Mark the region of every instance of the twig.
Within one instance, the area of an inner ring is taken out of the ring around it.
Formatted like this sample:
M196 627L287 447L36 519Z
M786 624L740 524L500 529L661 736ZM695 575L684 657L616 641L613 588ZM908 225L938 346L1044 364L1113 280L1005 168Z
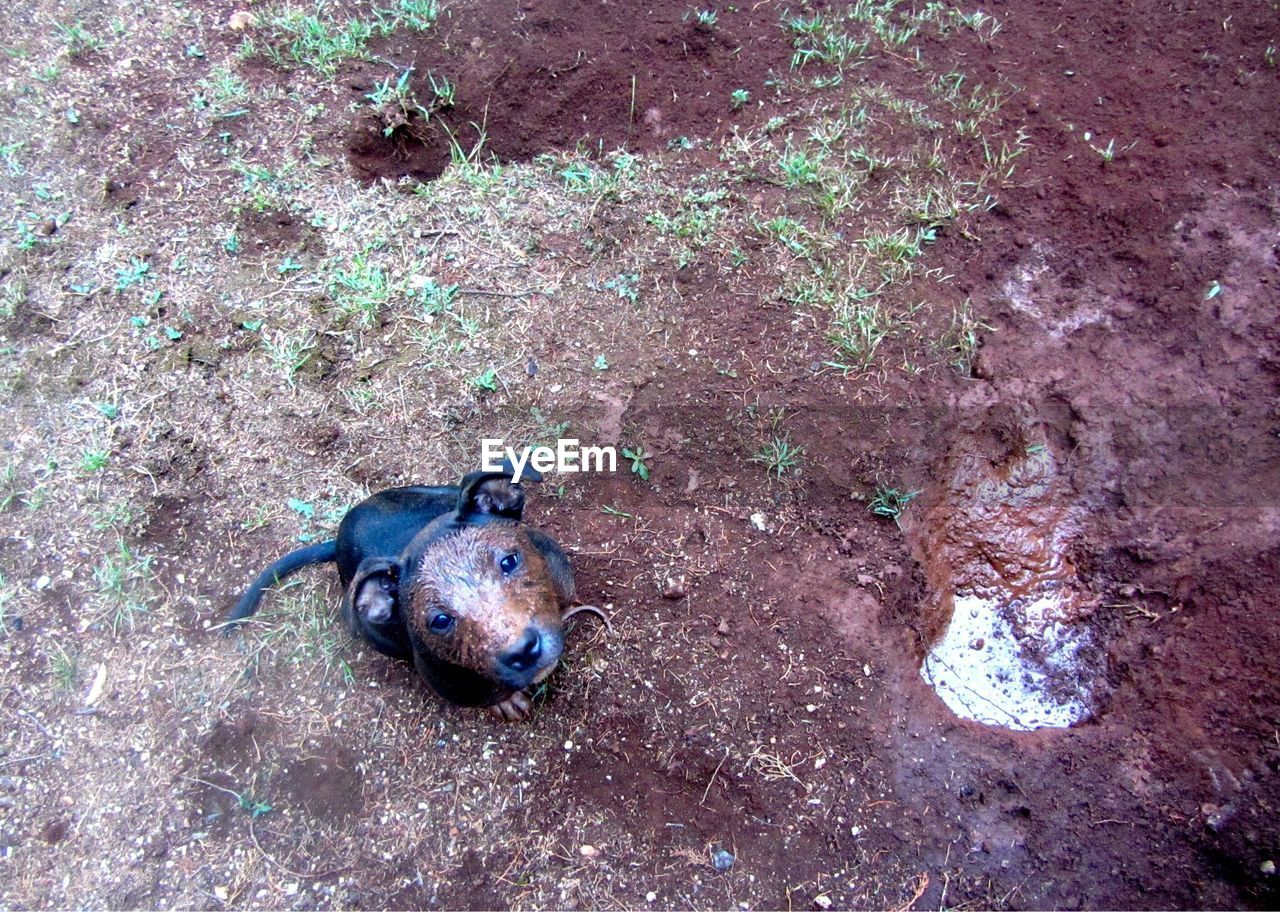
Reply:
M727 749L725 755L717 766L709 780L699 804L703 804L724 763L728 759L729 753Z
M603 623L607 631L611 635L615 632L610 619L605 612L596 606L588 605L579 605L564 612L561 617L562 623L567 621L572 617L580 613L591 613L598 617Z
M909 901L903 905L896 908L893 912L908 912L912 907L923 895L929 884L929 878L927 872L921 872L919 881L915 892Z
M32 713L24 708L19 707L17 710L18 714L25 718L50 740L56 742L56 738L48 728ZM17 687L13 688L17 693Z
M502 291L471 288L460 288L456 293L460 295L468 295L513 298L523 298L535 295L551 296L549 292L546 292L540 289L531 289L514 292L508 292Z

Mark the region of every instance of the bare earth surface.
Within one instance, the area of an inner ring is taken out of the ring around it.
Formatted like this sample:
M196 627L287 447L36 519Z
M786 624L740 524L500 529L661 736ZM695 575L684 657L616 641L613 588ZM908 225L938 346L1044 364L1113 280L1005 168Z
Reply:
M279 8L233 30L234 5L30 1L0 22L0 181L10 224L0 257L4 453L0 497L0 904L7 908L689 908L1276 908L1280 903L1280 270L1280 8L1271 0L981 3L985 22L891 1L860 18L835 3L711 5L573 0L454 0L426 24L402 17L333 63L293 51ZM351 643L338 626L336 573L314 568L269 598L256 629L227 640L215 628L256 569L303 541L325 536L345 507L383 486L450 482L475 465L485 436L643 446L648 474L566 475L531 488L527 517L567 546L584 600L609 607L614 635L581 618L529 724L443 705L404 667ZM962 522L984 485L1044 453L1078 620L1087 628L1091 719L1069 729L1016 732L957 718L920 677L920 663L946 623L944 591L1005 548L1030 563L1045 514L1010 503L996 526ZM836 22L865 47L844 57L815 40L792 20ZM920 492L895 523L867 508L887 488ZM325 22L377 21L370 4L323 6Z

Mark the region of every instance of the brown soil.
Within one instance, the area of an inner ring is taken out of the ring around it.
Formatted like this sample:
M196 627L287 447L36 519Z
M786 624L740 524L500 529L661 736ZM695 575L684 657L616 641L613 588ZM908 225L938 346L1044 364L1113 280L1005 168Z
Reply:
M689 663L719 656L732 702L717 712L810 770L820 753L847 786L800 822L788 811L807 786L785 779L770 789L721 771L725 750L701 735L697 720L655 758L641 750L655 735L624 694L596 694L588 710L596 743L569 764L569 786L530 800L529 825L546 826L571 805L601 807L614 827L650 831L659 854L692 842L731 846L777 908L795 902L788 884L859 882L850 905L883 905L927 871L921 907L962 903L1040 908L1274 906L1280 894L1260 866L1280 847L1276 674L1280 654L1277 525L1277 246L1278 81L1257 56L1277 17L1260 5L1130 4L1120 9L1024 2L993 7L1007 22L993 48L955 61L984 81L1004 80L1023 89L1009 117L1028 124L1037 152L979 244L943 241L944 267L995 330L985 337L976 377L944 386L902 382L886 397L905 406L860 410L811 387L807 373L774 372L760 401L787 407L810 468L781 511L791 528L766 541L737 526L706 531L705 495L740 481L729 468L742 448L723 416L755 382L729 381L709 370L672 373L636 391L623 420L666 442L652 495L615 480L590 483L585 499L635 512L654 544L629 552L637 579L623 587L609 561L583 561L583 591L642 609L647 636L664 637L672 624L690 641ZM1046 436L1066 459L1071 499L1089 510L1074 556L1098 602L1095 622L1109 646L1110 692L1095 720L1070 731L1015 735L955 720L915 673L928 631L920 568L849 493L867 490L887 465L924 487L952 448L984 449L994 464L1007 458L1030 429ZM687 291L684 324L709 364L743 350L767 360L773 340L786 335L787 314L743 304L720 279L703 277ZM585 48L583 78L611 88L595 97L624 98L632 61L592 27L563 44L566 60ZM680 560L702 567L685 604L657 601L649 572L673 540ZM562 125L530 110L512 147L493 140L493 151L518 158L546 147L562 141ZM550 528L589 547L614 532L609 520L555 512ZM689 701L679 667L645 669L642 641L622 659L640 676L663 674L662 693L676 705ZM780 639L809 662L824 686L821 700L788 683ZM564 104L589 113L586 134L640 145L592 104ZM1125 151L1108 163L1080 138L1085 130ZM521 69L522 42L493 56ZM491 878L500 861L475 874L503 897ZM736 73L718 87L759 86ZM912 404L953 401L954 413ZM673 130L707 134L696 120ZM740 42L751 26L733 23Z
M1263 865L1280 857L1280 350L1279 77L1261 55L1280 35L1275 5L1247 0L1073 4L1023 0L985 4L1004 24L993 43L927 41L930 58L1016 90L1006 124L1028 126L1033 148L976 239L944 233L929 255L953 279L939 294L969 299L988 326L973 374L890 371L858 390L822 365L823 344L796 341L791 308L761 298L751 268L727 274L698 264L661 280L680 292L677 348L699 352L568 406L577 435L597 443L642 440L655 455L650 485L622 473L581 478L565 498L534 490L528 517L570 548L584 600L611 606L619 633L611 640L581 624L539 713L528 727L502 727L424 696L410 669L360 654L350 690L318 685L304 696L326 710L312 728L285 736L280 703L294 696L265 665L227 699L227 720L193 738L182 707L106 703L80 721L100 743L121 742L147 712L169 712L188 765L170 784L168 818L129 823L130 875L101 901L150 908L177 896L174 877L193 878L209 906L287 905L284 893L215 895L218 879L192 859L215 843L274 858L263 877L317 890L298 906L489 908L528 905L543 881L562 885L556 906L812 908L825 895L839 907L1277 908L1280 880ZM420 95L427 70L446 73L461 87L454 109L385 134L382 115L346 112L388 68L351 63L340 71L346 97L329 113L333 156L357 178L437 177L449 160L439 120L508 162L573 147L660 152L681 135L712 147L738 124L768 119L769 105L730 112L725 99L738 87L763 100L767 73L790 65L773 4L721 11L714 32L686 20L682 5L483 0L459 8L430 42L395 35L375 51L413 74ZM944 472L958 453L1003 465L1035 439L1052 448L1079 528L1069 559L1091 597L1089 620L1105 650L1105 695L1093 720L1070 730L1012 733L956 719L919 677L919 663L936 631L926 531L871 516L865 498L882 481L923 490L916 519L945 510ZM162 487L144 541L172 553L156 570L165 587L194 593L169 636L211 653L233 648L202 625L232 601L250 567L290 544L286 536L221 527L199 514L200 502L280 495L275 477L221 478L196 441L175 436L134 457ZM314 455L332 453L353 480L377 487L407 480L415 454L361 466L361 447L381 438L344 432L345 411L278 412L273 430L298 477L315 484ZM747 463L776 407L804 452L803 471L778 483ZM297 215L267 211L239 223L253 254L300 252L313 238ZM78 824L54 804L22 818L44 852L76 852ZM76 604L58 575L15 637L36 637ZM106 189L112 206L146 207L141 174L149 163ZM332 392L357 369L339 353L306 381ZM609 305L567 316L535 353L552 362L574 318L607 319ZM613 373L658 360L644 341L623 340ZM397 440L440 415L415 413L378 431ZM232 434L234 407L222 394L208 432ZM388 838L388 806L420 815L412 829ZM868 77L893 84L911 61L879 60ZM260 787L274 810L246 814L247 786ZM716 848L734 853L733 869L719 874L708 862ZM586 239L546 237L570 261ZM753 527L748 503L768 503L765 532ZM190 351L192 383L216 375ZM58 857L33 882L54 891ZM661 596L669 577L684 577L676 599ZM252 79L286 82L280 72L258 67ZM53 891L12 905L58 904ZM17 719L17 687L0 699ZM455 404L464 422L485 405ZM492 773L468 772L483 751ZM1115 139L1114 161L1091 149Z
M408 89L423 99L431 98L429 77L446 77L458 87L456 101L433 118L410 112L410 129L384 135L388 117L373 112L355 120L348 138L348 155L354 172L365 179L406 175L425 180L436 178L450 162L452 141L469 153L480 141L486 151L505 161L526 161L541 153L577 148L589 155L620 148L636 151L662 151L680 138L705 142L722 138L734 124L746 125L765 112L755 105L734 114L727 103L731 92L744 87L759 99L770 71L785 72L791 52L779 35L773 6L736 9L718 15L715 27L700 24L686 7L676 4L602 6L588 0L508 0L459 7L442 37L426 43L408 38L390 42L381 56L413 70ZM385 72L385 66L352 67L349 81L353 100L362 101L368 84Z

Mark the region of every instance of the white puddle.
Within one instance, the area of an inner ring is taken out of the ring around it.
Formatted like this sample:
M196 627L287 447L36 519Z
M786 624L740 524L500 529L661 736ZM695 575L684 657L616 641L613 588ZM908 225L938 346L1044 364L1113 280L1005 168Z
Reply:
M944 492L917 522L912 537L931 589L926 609L932 617L933 643L921 666L921 676L958 717L1019 731L1071 726L1091 716L1100 664L1088 621L1091 599L1082 591L1068 555L1078 528L1078 512L1060 479L1054 453L1042 442L994 462L976 451L953 458Z
M1047 727L1066 727L1089 718L1091 700L1077 654L1088 639L1087 630L1077 625L1068 626L1048 621L1034 643L1020 644L1010 621L1001 614L999 600L957 595L951 622L923 661L921 676L956 715L986 724L1026 731ZM1020 610L1027 616L1051 617L1061 613L1058 594L1046 591Z

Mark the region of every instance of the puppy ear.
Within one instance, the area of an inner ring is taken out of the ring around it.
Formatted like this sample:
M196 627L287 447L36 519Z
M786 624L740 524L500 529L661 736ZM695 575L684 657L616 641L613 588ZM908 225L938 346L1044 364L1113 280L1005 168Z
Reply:
M525 499L521 485L513 482L506 473L476 472L466 475L461 483L456 511L460 520L479 514L503 517L519 521L522 517Z
M555 540L545 533L537 529L527 528L527 533L531 541L540 553L546 563L559 604L563 608L576 602L576 590L574 576L567 557Z
M359 566L344 595L342 607L342 615L352 633L358 636L363 633L363 624L382 626L393 622L399 616L399 590L400 568L395 562L384 559L366 558Z

